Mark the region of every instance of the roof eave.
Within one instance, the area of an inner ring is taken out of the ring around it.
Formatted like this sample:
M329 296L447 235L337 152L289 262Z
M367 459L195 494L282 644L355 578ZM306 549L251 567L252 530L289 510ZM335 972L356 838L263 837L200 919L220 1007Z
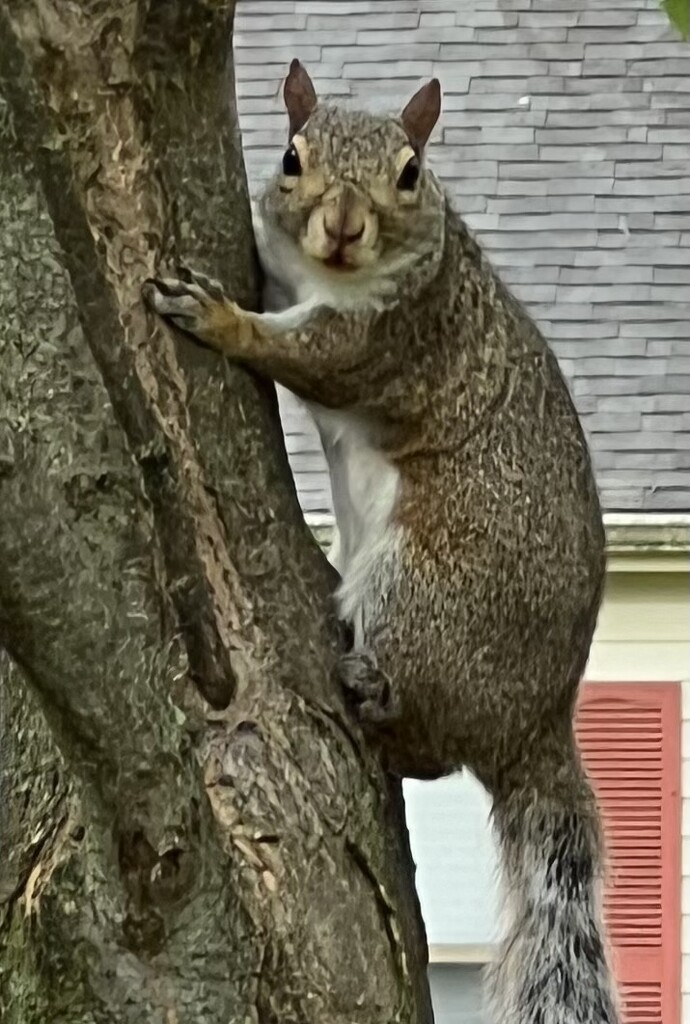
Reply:
M690 568L690 514L624 513L606 513L604 517L608 555L616 560L629 557L648 558L655 556L663 561L648 568L671 568L670 557L677 563L677 568ZM334 525L333 517L328 514L307 514L306 519L321 548L328 548Z

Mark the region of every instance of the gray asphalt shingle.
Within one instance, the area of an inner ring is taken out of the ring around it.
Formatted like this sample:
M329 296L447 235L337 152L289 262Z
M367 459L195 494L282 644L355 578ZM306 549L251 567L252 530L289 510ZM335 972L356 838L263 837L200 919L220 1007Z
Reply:
M279 87L293 55L304 60L321 95L378 110L397 109L425 76L438 75L444 88L444 115L434 135L429 159L506 281L535 317L563 365L592 445L598 480L606 510L690 511L690 131L690 47L676 38L654 0L515 0L377 0L239 0L235 44L239 112L251 188L257 191L279 157L286 132ZM316 432L295 401L282 394L284 429L303 507L314 515L331 511L328 479Z

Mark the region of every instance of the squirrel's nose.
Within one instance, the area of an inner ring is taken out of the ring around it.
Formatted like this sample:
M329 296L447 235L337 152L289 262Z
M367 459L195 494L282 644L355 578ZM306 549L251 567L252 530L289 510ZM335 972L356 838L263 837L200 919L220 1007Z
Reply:
M366 222L366 211L360 197L350 187L345 187L334 192L332 196L326 197L323 206L323 226L326 236L340 247L351 245L361 240L365 232Z
M330 239L344 245L352 244L360 240L363 236L365 228L363 222L358 230L354 230L346 231L346 225L342 224L339 228L335 228L325 221L324 226L326 234Z

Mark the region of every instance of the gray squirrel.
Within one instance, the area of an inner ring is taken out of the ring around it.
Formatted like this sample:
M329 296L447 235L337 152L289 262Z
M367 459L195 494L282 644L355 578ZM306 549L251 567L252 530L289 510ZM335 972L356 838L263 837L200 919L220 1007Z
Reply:
M307 70L293 60L284 88L290 138L281 165L259 202L258 243L264 266L290 300L287 308L261 314L244 311L224 295L219 285L197 274L145 283L145 301L167 321L291 390L308 404L320 430L330 470L338 537L330 556L342 577L336 596L340 617L352 627L353 649L342 659L342 679L389 769L406 777L435 778L467 766L493 798L493 820L501 853L507 929L489 978L495 1024L616 1024L619 1012L605 950L599 905L602 847L598 811L576 748L572 716L600 605L605 569L604 529L586 441L557 362L535 324L498 278L423 159L425 146L440 114L441 88L435 79L419 90L396 119L319 104Z

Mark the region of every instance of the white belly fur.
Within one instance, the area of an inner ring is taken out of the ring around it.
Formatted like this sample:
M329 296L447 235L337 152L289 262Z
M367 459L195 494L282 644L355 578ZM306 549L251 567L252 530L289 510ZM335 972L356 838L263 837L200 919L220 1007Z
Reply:
M398 531L393 521L393 515L399 491L399 472L372 441L367 425L355 412L334 410L311 404L309 409L318 427L329 468L337 532L328 557L342 577L336 595L341 617L353 624L355 631L355 646L361 646L365 640L368 612L380 597L379 586L383 584L391 557L396 550Z

